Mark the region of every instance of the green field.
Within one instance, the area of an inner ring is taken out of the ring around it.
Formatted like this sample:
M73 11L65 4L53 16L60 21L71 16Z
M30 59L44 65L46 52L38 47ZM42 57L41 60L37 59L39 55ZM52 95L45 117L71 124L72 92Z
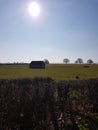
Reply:
M87 68L83 66L88 66L86 65L85 65L81 64L83 65L67 64L69 65L61 64L50 64L45 66L47 67L44 69L31 69L30 70L29 65L0 65L0 79L14 79L27 78L44 77L50 77L57 81L64 80L72 80L76 79L76 76L79 76L79 79L85 79L94 78L98 78L98 65L89 65L89 67Z

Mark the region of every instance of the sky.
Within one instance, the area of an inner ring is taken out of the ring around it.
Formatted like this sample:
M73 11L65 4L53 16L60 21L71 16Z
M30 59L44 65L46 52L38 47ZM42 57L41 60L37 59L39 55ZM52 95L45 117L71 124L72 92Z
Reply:
M71 62L75 62L77 58L82 58L84 62L91 58L94 62L98 62L98 0L36 0L38 3L40 7L40 15L36 18L30 15L28 8L30 2L35 0L0 0L0 63L9 62L30 62L33 60L41 60L48 59L50 63L62 63L64 58L68 58Z

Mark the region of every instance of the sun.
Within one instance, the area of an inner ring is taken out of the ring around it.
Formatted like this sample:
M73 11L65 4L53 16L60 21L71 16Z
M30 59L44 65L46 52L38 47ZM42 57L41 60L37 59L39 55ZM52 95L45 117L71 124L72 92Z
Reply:
M29 12L32 16L37 17L39 16L40 12L40 8L38 3L36 2L31 2L29 5Z

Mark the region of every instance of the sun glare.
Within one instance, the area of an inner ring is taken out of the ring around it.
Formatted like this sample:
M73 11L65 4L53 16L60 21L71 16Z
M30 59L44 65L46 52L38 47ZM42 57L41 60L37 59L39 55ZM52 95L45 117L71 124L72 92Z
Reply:
M40 8L38 3L34 2L33 2L29 4L29 12L32 16L37 17L39 16L40 12Z

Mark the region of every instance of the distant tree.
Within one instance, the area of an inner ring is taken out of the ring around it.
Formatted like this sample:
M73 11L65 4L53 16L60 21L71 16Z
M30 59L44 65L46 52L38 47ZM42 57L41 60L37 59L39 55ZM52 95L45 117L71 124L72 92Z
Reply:
M44 59L44 63L47 64L49 64L49 60L48 59Z
M94 63L92 59L88 59L87 62L87 64L93 64Z
M64 58L66 59L63 59L63 63L69 64L68 63L71 61L67 58Z
M78 64L78 61L76 59L75 64Z
M80 64L84 63L83 62L83 59L82 58L78 58L75 62L75 63Z

